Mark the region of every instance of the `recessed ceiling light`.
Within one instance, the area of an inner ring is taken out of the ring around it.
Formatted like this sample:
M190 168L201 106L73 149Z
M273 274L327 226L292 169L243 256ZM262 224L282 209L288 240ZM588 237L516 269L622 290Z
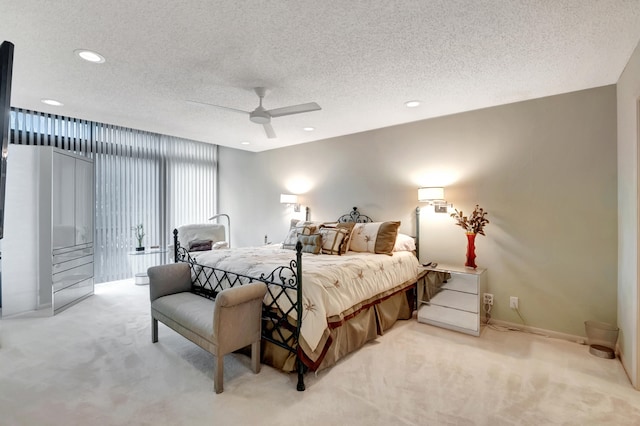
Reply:
M83 49L79 49L74 51L74 53L80 57L82 59L89 62L96 63L103 63L106 61L104 57L98 53L93 51Z
M315 128L313 127L304 127L303 130L309 132L311 132L315 130Z
M421 102L417 100L415 100L411 101L405 102L405 106L409 108L414 108L420 106Z
M63 106L63 103L60 102L52 99L41 99L41 102L48 105L53 106Z
M240 145L250 145L250 142L246 141L244 141L240 143L242 144Z

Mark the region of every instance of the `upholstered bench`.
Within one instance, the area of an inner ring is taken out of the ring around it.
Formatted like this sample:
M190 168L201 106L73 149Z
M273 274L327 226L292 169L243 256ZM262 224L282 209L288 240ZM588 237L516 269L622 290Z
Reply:
M185 263L176 263L152 267L148 269L150 292L152 327L152 343L158 342L158 320L217 357L214 371L214 388L216 393L223 392L223 361L224 355L251 345L251 366L254 373L258 373L260 368L260 350L262 302L266 292L266 284L259 282L243 285L223 290L217 296L214 301L191 292L191 278L189 265Z

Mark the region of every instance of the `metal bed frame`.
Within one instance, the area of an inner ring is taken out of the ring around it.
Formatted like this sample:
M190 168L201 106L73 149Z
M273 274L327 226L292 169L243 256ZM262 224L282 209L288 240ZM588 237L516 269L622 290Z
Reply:
M263 304L262 321L262 338L267 341L294 354L296 358L296 370L298 378L296 387L298 391L305 391L304 376L307 368L302 361L302 350L299 344L300 329L302 322L303 307L302 298L302 244L297 242L295 258L287 265L279 266L268 274L262 274L258 278L199 264L179 242L177 228L173 232L174 242L174 258L176 262L185 262L189 264L192 272L192 286L191 291L206 298L213 299L225 288L256 282L262 282L266 284L269 297L264 299L272 301ZM340 216L338 222L348 222L363 223L372 222L371 218L358 212L356 206L350 213ZM283 296L290 304L290 308L283 310L278 302ZM289 319L290 313L292 318L297 318L294 325Z

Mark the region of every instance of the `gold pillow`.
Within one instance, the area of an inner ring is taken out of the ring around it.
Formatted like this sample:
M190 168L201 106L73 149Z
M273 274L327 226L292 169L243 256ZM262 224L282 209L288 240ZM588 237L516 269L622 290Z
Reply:
M351 234L350 250L358 252L368 252L382 254L392 254L399 227L401 223L400 221L391 221L387 222L356 223Z

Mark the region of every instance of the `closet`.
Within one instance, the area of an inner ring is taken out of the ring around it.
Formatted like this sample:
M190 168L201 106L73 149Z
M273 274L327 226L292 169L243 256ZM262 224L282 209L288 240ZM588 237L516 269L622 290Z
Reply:
M2 247L2 315L6 316L29 311L47 309L56 314L94 293L94 213L95 209L94 184L94 164L92 159L52 147L9 145L7 176L7 192L5 208L5 234Z

